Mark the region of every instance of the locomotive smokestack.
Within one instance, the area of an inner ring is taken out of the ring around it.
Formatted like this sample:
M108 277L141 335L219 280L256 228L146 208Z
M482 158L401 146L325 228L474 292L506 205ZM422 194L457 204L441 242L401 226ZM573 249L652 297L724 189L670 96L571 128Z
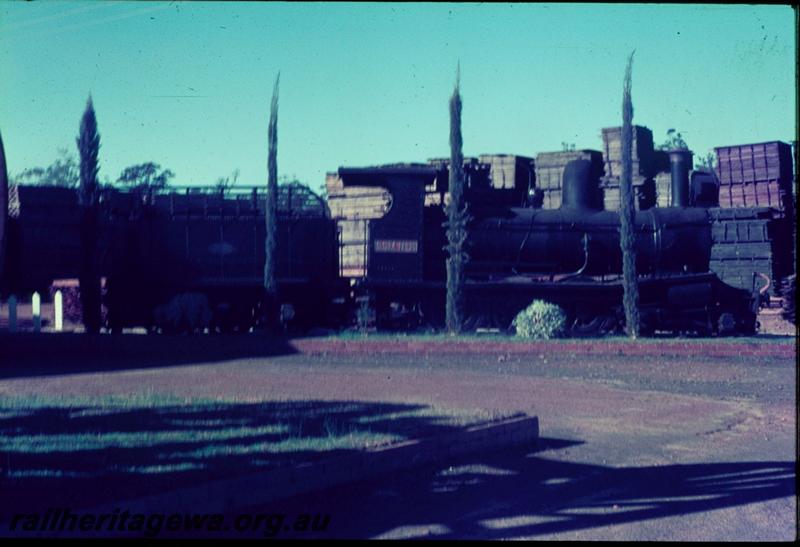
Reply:
M671 207L689 207L690 188L689 183L689 173L692 163L693 152L687 149L675 149L668 152L669 153L671 169Z
M569 161L565 167L562 180L562 208L602 210L598 183L599 177L597 166L588 160L582 159Z

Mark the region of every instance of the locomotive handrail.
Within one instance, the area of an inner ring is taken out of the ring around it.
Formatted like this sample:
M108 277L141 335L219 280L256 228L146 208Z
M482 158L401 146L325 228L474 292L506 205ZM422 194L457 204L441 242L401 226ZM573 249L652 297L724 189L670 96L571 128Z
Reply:
M768 291L772 284L771 279L766 275L760 272L754 272L753 277L753 281L754 289L755 291L755 283L757 276L759 276L766 280L766 284L758 290L759 294L762 296Z
M512 273L518 274L516 266L518 266L521 260L523 250L529 239L534 226L535 215L531 215L531 219L530 224L526 233L525 237L521 243L517 253L517 259L515 265L511 269Z
M558 279L557 282L562 282L573 278L578 277L587 269L589 262L589 236L587 232L584 232L582 239L582 244L584 255L584 261L582 266L575 272L567 275Z
M651 208L650 215L652 219L654 252L655 262L653 266L653 272L658 272L661 266L662 246L662 224L658 216L657 208Z

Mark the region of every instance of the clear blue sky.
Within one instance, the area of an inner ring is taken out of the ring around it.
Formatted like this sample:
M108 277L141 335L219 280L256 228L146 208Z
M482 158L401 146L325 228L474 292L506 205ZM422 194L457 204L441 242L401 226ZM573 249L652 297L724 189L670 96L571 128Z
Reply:
M736 5L299 3L258 3L5 1L0 4L0 126L11 175L29 167L50 165L60 147L75 151L75 138L88 94L92 93L101 136L100 175L115 180L125 166L152 160L176 172L175 184L208 184L238 168L242 185L266 183L269 104L275 75L280 69L279 172L319 188L327 170L400 161L419 161L448 155L448 101L460 60L465 154L510 153L529 155L560 149L562 141L601 150L600 128L621 124L622 81L627 54L636 49L633 73L634 122L651 128L658 144L670 128L678 128L691 148L702 155L715 146L796 138L796 65L795 12L788 6Z

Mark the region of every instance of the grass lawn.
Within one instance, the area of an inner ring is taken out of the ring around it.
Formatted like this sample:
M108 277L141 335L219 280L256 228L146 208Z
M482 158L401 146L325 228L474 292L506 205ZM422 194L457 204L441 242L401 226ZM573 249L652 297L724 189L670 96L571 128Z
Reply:
M226 399L185 399L167 395L154 394L122 397L30 397L0 398L0 513L40 510L55 506L84 507L197 484L204 481L257 472L322 459L373 446L442 433L504 417L484 411L464 411L411 404L307 401L245 401Z

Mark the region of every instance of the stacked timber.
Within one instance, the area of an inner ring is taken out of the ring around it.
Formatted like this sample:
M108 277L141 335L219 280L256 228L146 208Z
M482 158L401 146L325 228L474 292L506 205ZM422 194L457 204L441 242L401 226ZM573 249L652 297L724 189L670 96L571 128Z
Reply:
M391 205L391 195L385 188L365 186L349 186L345 188L337 173L327 173L326 178L326 185L328 196L328 203L332 218L336 220L343 219L370 219L379 218L387 213Z
M535 164L535 184L537 189L543 192L542 209L558 209L561 204L561 193L563 173L567 163L574 160L581 159L587 160L592 162L598 175L602 175L602 152L595 150L584 149L582 150L539 153L536 157Z
M704 169L691 170L689 174L690 194L690 206L705 207L719 207L718 194L718 181L714 172ZM670 171L661 171L654 176L654 205L660 208L671 207L672 179Z
M654 206L656 202L656 193L655 184L652 178L638 177L634 177L633 183L634 199L634 205L636 210L643 210L648 209ZM619 211L621 198L620 189L620 183L618 178L612 178L604 177L601 181L600 187L603 193L603 199L604 209L610 211Z
M635 125L633 129L632 154L632 164L634 180L638 177L646 178L653 175L655 171L655 160L652 131L647 127ZM602 128L603 149L605 176L609 178L620 178L622 169L622 127Z
M649 163L650 173L669 172L671 169L669 154L665 149L655 149L652 153L651 160Z
M449 166L450 160L449 156L444 158L431 158L427 160L427 165L434 167L438 169L445 169ZM479 159L480 158L467 156L463 158L463 163L464 167L481 163Z
M345 277L361 277L366 275L367 259L367 244L369 237L369 219L341 219L337 221L339 244L339 258L340 276Z
M669 171L656 173L654 180L656 199L655 206L661 208L670 207L671 203L671 174Z
M506 154L481 154L479 158L480 163L489 165L489 179L493 189L517 190L526 193L529 188L533 188L535 179L534 166L534 160L530 157Z
M492 194L495 200L502 194L508 201L515 201L514 197L517 193L524 197L526 191L517 192L513 187L508 189L500 188L496 190L491 186L490 172L491 166L475 157L464 157L463 172L465 179L465 187L472 197L471 199L484 199L488 194ZM428 160L428 165L437 169L436 177L431 185L426 186L425 206L437 206L449 204L449 195L448 191L449 183L449 158L435 158Z
M785 142L774 141L770 142L720 147L715 148L717 159L717 174L720 180L720 206L726 208L749 207L773 207L785 214L792 215L792 184L793 172L791 146Z
M712 223L712 246L710 258L710 268L721 280L729 285L749 290L769 286L766 293L779 298L783 279L791 270L787 219L777 216L771 208L710 208L709 213Z
M654 150L652 132L648 127L633 125L632 156L632 182L635 194L634 201L637 210L648 209L656 204L656 189L653 177L656 171L659 159L663 162L663 158L657 155ZM602 128L604 168L605 174L601 181L604 199L604 209L618 212L620 203L620 185L622 170L622 127Z
M465 157L463 164L463 172L465 176L466 187L471 188L490 188L490 165L486 164L475 157ZM449 158L436 158L428 160L428 166L436 168L439 172L433 183L425 188L437 192L446 192L449 184L449 166L450 162Z
M651 165L654 173L655 203L655 207L669 207L671 203L671 171L669 155L665 150L654 150L653 152Z
M383 187L353 186L344 187L343 183L337 173L326 173L326 187L328 195L328 203L332 218L337 221L339 236L339 254L340 274L344 277L360 277L366 275L367 247L369 232L369 220L383 217L391 206L391 194Z

